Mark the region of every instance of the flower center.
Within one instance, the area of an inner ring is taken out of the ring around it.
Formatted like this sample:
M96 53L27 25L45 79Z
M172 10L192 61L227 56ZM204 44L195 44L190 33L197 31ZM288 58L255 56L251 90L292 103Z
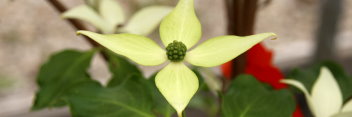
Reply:
M168 44L168 46L166 48L167 52L166 53L169 60L173 62L178 62L183 60L186 54L187 48L182 42L174 40L172 43Z

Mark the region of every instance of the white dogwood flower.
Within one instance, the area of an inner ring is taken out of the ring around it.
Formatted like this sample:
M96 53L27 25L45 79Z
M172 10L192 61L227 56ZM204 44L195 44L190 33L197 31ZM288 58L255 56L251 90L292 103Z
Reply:
M116 53L124 56L139 64L149 66L154 66L159 65L169 60L169 64L160 71L156 76L155 80L156 86L172 107L176 109L178 115L181 116L183 111L198 89L199 82L197 77L194 72L189 69L183 62L187 62L195 66L212 67L220 65L235 58L249 49L256 44L267 38L275 36L275 33L264 33L250 36L242 37L230 35L217 37L208 40L202 43L193 49L189 50L191 48L198 42L201 37L201 25L194 11L194 0L180 0L175 9L162 20L160 27L160 36L163 43L166 48L160 47L157 43L146 37L133 34L105 34L105 35L87 31L78 31L77 34L82 34L87 36Z

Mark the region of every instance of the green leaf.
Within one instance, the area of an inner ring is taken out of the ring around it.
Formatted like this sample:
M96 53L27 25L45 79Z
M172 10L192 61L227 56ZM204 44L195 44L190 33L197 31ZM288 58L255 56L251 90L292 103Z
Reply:
M222 106L222 113L223 117L291 117L295 109L295 103L293 99L293 95L292 95L286 90L280 90L278 91L270 90L260 83L254 78L246 75L242 75L233 80L228 91L223 97Z
M319 74L319 69L317 68L312 69L312 68L310 69L294 69L288 76L288 78L293 79L303 84L306 88L309 93L311 92L312 86L315 81L317 78ZM295 90L297 92L301 92L296 90Z
M264 40L265 39L276 36L274 33L264 33L260 34L242 37L236 36L223 36L210 39L202 43L198 46L189 52L188 52L186 57L185 60L190 63L197 66L210 67L218 66L235 58L243 53L258 43Z
M182 63L170 63L157 74L155 81L156 86L172 107L176 110L178 115L181 116L183 111L186 107L191 99L197 91L198 89L199 84L198 79L194 72L192 71L186 66Z
M129 20L128 24L124 27L123 27L122 31L129 33L136 34L144 35L148 35L158 26L160 22L172 9L172 7L164 6L151 6L142 9L133 15L131 19Z
M84 21L85 21L91 24L100 30L105 33L113 33L115 29L115 27L111 25L105 20L100 17L93 9L86 5L81 5L79 6L74 8L69 10L69 11L64 12L62 15L63 18L67 18L78 19Z
M109 51L110 52L107 52L109 56L109 69L112 74L112 77L108 84L108 87L112 87L120 85L122 83L130 77L130 76L135 75L142 77L143 76L140 70L135 65L131 63L123 57L115 54Z
M62 106L66 105L67 92L76 86L84 83L92 81L89 77L86 72L90 64L91 59L94 54L94 51L82 52L71 50L67 50L53 55L49 60L49 61L43 64L37 77L37 83L39 86L39 91L37 92L34 104L32 108L33 110L37 110L49 107L53 107Z
M137 63L143 65L148 66L152 66L159 65L166 61L167 59L165 50L161 49L161 47L149 38L143 36L132 34L104 34L106 35L98 34L93 32L85 31L78 31L77 34L82 34L89 37L100 44L112 51L116 53L127 57Z
M162 20L159 31L160 31L160 36L163 43L166 46L175 40L180 41L184 43L188 49L195 45L201 37L201 25L195 13L194 6L194 0L180 0L174 10Z
M121 5L115 0L101 0L99 8L99 11L102 17L107 21L114 27L115 27L119 24L121 24L125 22L125 18Z
M93 85L91 84L79 87L72 90L69 97L70 107L73 117L155 117L152 113L152 99L150 91L146 81L147 80L135 75L130 77L122 84L116 87L106 88L102 87L99 85Z

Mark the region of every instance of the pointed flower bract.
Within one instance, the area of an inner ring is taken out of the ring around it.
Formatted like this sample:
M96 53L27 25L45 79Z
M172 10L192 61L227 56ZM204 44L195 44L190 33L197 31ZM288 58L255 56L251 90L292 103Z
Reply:
M166 6L151 6L143 8L131 16L130 21L126 22L125 15L122 8L120 4L114 0L86 0L86 4L79 6L69 10L62 14L62 17L66 18L70 18L77 19L88 22L104 33L109 34L117 32L126 32L134 34L144 35L148 35L154 30L155 30L157 26L163 17L167 15L172 9L172 7Z

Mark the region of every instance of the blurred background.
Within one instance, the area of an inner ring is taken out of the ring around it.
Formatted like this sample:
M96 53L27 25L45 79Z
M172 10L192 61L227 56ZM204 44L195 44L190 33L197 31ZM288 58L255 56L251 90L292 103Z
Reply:
M35 79L41 64L45 62L52 53L65 49L73 49L86 50L90 49L90 45L82 38L75 35L75 30L71 25L61 18L59 13L45 0L0 0L0 109L0 117L57 117L70 116L67 108L47 110L35 112L29 112L31 107L35 92L37 90ZM255 33L268 32L274 32L280 37L276 40L265 40L264 45L274 52L274 62L281 70L288 71L296 67L312 65L317 60L331 59L342 65L351 75L352 71L352 6L352 0L259 0L256 16L255 25ZM203 26L203 40L218 36L227 34L227 19L224 0L195 0L197 14ZM174 6L178 0L118 0L123 6L128 18L135 11L145 6L156 5L165 5ZM90 70L94 77L103 83L108 79L110 75L106 67L100 56L96 56ZM70 8L83 4L83 0L58 0L66 6ZM146 75L149 75L159 68L146 67L142 67L145 71ZM159 31L155 31L150 37L157 37ZM217 67L213 70L219 71Z

